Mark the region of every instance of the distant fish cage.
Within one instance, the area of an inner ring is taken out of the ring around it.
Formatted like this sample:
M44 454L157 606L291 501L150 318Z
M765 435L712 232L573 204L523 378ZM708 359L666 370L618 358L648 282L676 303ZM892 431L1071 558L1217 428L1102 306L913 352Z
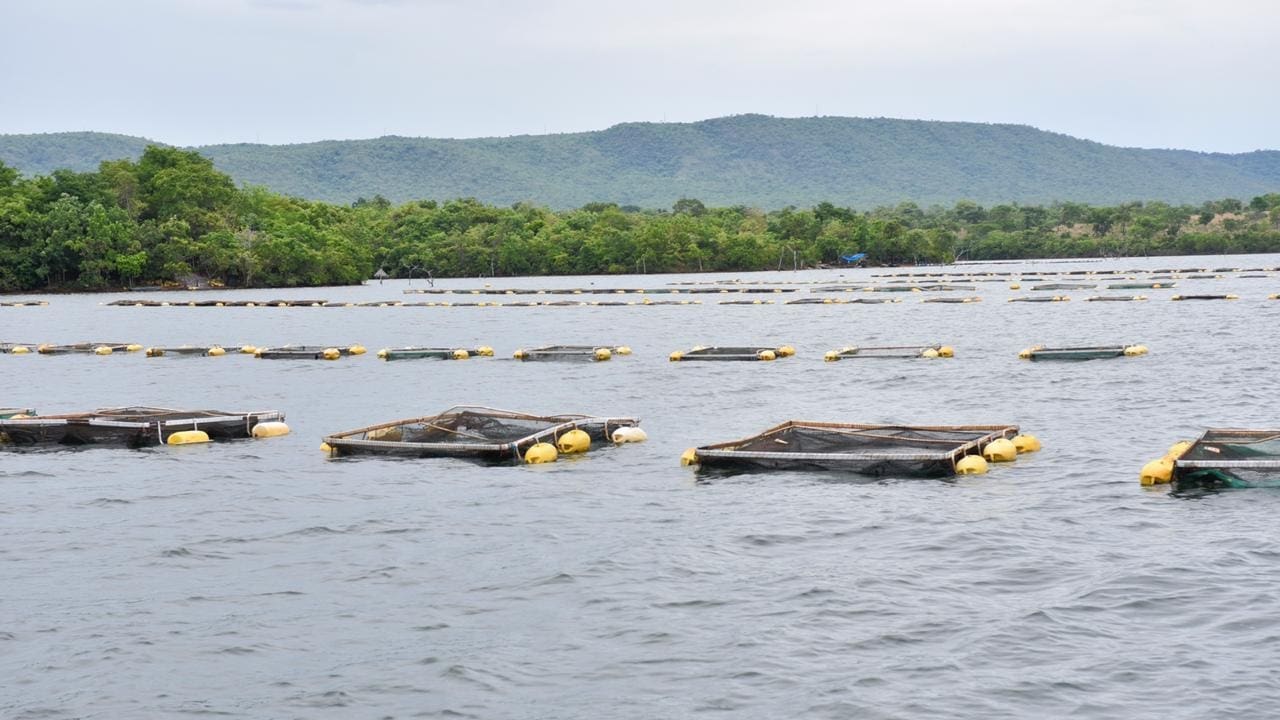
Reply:
M346 346L321 346L289 345L271 348L259 348L253 353L255 358L266 359L312 359L335 360L344 356L363 355L367 350L362 346L357 344Z
M1051 348L1040 346L1034 346L1020 351L1019 358L1034 361L1081 361L1121 357L1136 357L1148 354L1148 349L1145 345L1137 344L1127 345Z
M686 452L684 462L702 469L736 471L771 470L836 471L874 477L894 476L909 477L944 477L956 474L958 462L968 454L979 455L990 444L999 440L1008 440L1018 435L1018 427L1010 425L974 426L921 426L825 423L793 420L776 426L749 438L694 448Z
M238 413L195 410L191 411L146 407L104 408L92 412L0 419L0 434L8 443L21 446L42 445L83 445L110 444L138 447L167 443L174 434L200 430L212 439L250 438L256 426L262 423L283 421L284 413L273 411Z
M384 348L378 351L377 357L387 361L398 360L428 359L443 360L463 360L475 357L491 357L495 354L491 347L485 346L466 348L412 347Z
M592 362L607 361L616 355L622 356L631 355L631 350L628 346L618 345L552 345L525 349L518 349L513 354L514 359L522 361L583 361Z
M30 408L0 408L0 419L8 419L23 416L30 416L35 414L34 410Z
M782 358L790 357L795 354L795 349L790 344L777 347L753 346L736 346L714 347L696 346L688 350L672 352L669 356L670 362L693 361L771 361Z
M880 346L869 347L847 346L838 350L831 350L824 354L824 362L834 362L846 359L871 359L950 358L954 357L954 350L951 346L938 344L920 345Z
M104 342L87 342L61 345L49 344L37 345L37 353L44 355L85 354L107 355L117 352L134 352L142 350L142 346L134 343Z
M620 428L634 428L640 423L638 419L627 417L596 417L584 415L537 415L477 406L457 406L435 415L394 421L334 434L324 438L324 444L332 456L391 456L422 458L460 458L493 463L528 461L529 450L542 443L560 445L560 452L585 451L586 447L567 448L560 442L573 431L582 431L593 441L622 441L614 437Z

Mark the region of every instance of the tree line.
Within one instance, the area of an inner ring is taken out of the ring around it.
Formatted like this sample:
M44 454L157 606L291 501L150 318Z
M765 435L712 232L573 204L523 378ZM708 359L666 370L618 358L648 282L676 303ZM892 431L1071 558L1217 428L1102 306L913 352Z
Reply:
M1197 206L1136 202L1106 207L1066 202L1043 206L1001 205L986 208L970 202L924 208L909 202L864 212L826 202L805 209L790 207L768 212L744 206L709 208L696 199L679 200L670 210L649 210L603 202L560 212L525 203L500 208L470 199L418 201L395 205L378 196L345 206L290 197L258 187L239 187L197 152L151 146L136 160L104 161L96 172L59 171L26 179L0 162L0 290L100 289L201 280L241 287L304 286L358 283L380 270L393 277L466 277L762 270L841 264L841 257L863 252L869 265L943 264L959 260L1280 252L1280 193L1207 202Z

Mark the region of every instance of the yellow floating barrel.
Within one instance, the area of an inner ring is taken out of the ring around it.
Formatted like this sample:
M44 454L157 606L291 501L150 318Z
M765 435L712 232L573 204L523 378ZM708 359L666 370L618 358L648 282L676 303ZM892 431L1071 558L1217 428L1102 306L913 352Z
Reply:
M681 456L680 461L683 466L691 466L699 464L697 454L695 448L688 448Z
M322 358L326 360L338 360L341 356L341 352L336 348L325 348L322 352Z
M288 425L281 421L270 421L256 424L251 431L252 437L257 438L268 438L284 436L290 434L290 429Z
M529 447L524 456L524 459L527 464L539 464L555 462L558 457L558 452L555 446L544 442L540 442Z
M1040 440L1033 435L1027 434L1021 434L1014 437L1011 441L1014 445L1018 454L1029 453L1039 451L1042 447Z
M177 431L168 436L166 443L173 446L193 444L207 443L211 442L210 438L205 431L197 430Z
M956 474L961 475L978 475L987 473L989 469L988 462L982 457L978 455L967 455L956 462L955 467Z
M983 457L989 462L1010 462L1015 460L1017 456L1017 449L1013 442L1005 438L999 438L987 444L982 450Z
M585 453L590 449L591 441L589 434L579 429L574 429L565 433L558 438L556 442L556 449L561 454L570 454Z

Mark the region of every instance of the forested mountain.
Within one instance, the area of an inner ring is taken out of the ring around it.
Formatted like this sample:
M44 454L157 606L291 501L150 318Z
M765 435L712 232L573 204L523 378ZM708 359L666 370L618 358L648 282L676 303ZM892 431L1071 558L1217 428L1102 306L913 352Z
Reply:
M1248 198L1280 189L1280 151L1261 151L1236 155L1114 147L1018 125L827 117L789 119L746 115L689 123L627 123L596 132L463 140L395 137L276 146L247 144L213 145L196 148L237 182L264 186L278 192L341 204L380 195L393 201L471 197L500 206L525 201L560 209L601 201L651 208L669 207L679 198L693 198L718 206L745 205L769 209L827 201L862 209L910 200L924 206L970 200L982 203L1118 202L1153 200L1181 203L1226 196ZM45 174L57 168L93 170L101 160L140 156L145 139L93 133L0 136L0 160L26 174Z

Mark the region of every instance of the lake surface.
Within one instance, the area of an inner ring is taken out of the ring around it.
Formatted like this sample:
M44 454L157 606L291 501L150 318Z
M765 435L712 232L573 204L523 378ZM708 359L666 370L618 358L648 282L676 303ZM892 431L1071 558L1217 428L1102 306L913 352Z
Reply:
M1280 493L1260 489L1181 498L1137 484L1140 466L1207 427L1279 427L1277 356L1280 277L1179 280L1177 290L1067 290L1071 303L1008 303L1008 282L978 283L979 304L922 304L916 292L891 305L722 306L714 294L691 306L488 308L120 308L102 304L126 295L51 296L48 308L0 308L0 341L366 345L370 354L333 362L208 358L0 355L0 403L59 413L126 404L286 412L294 433L285 438L178 448L0 453L0 716L7 718L128 718L209 715L249 718L1045 718L1262 718L1280 715ZM788 418L882 423L1013 423L1043 439L1044 450L975 478L871 481L813 473L747 474L701 482L677 460L686 447L747 436ZM465 403L536 412L638 415L651 440L545 466L483 467L459 461L329 460L318 450L322 435ZM731 275L487 280L508 287L654 287L687 280L871 282L875 269ZM1024 272L1150 268L1276 268L1280 255L970 266L937 270ZM360 287L138 295L166 300L316 298L334 301L406 300L404 280ZM772 363L667 363L669 352L699 344L794 344L799 355ZM1085 345L1144 342L1150 356L1072 364L1019 362L1017 352L1030 344ZM629 344L635 355L595 364L521 363L508 359L515 348L558 343ZM954 360L821 362L823 352L843 345L952 343ZM494 346L496 359L381 363L372 354L385 345ZM1169 302L1172 293L1238 293L1236 302ZM1148 303L1084 303L1084 296L1144 292ZM449 280L435 286L478 287L484 280Z

